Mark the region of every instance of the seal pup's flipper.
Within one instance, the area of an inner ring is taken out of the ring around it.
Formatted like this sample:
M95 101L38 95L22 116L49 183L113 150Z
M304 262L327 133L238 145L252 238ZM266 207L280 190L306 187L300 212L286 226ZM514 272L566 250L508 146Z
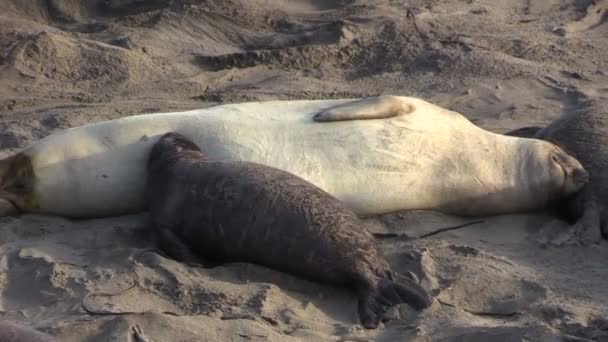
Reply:
M408 277L398 276L398 279L394 280L384 278L380 278L375 288L361 291L358 306L359 316L362 326L367 329L375 329L379 324L386 311L392 306L403 303L407 303L415 309L420 310L425 308L431 305L433 300L428 291Z
M370 119L379 119L388 118L411 113L415 111L414 105L397 96L384 95L380 96L370 97L350 102L336 106L330 108L313 116L313 120L317 122L323 122Z
M143 333L143 329L137 324L133 326L132 325L129 334L128 341L131 342L153 342Z

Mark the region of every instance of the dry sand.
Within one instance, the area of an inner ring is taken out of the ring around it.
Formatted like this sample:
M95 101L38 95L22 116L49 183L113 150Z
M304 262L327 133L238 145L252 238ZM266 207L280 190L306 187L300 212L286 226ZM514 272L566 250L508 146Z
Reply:
M53 132L70 127L133 114L199 108L222 102L277 99L353 97L382 94L418 96L463 113L482 128L501 133L520 126L545 124L563 112L576 109L580 94L608 98L608 5L606 1L560 0L433 0L423 1L373 0L89 0L0 0L0 155L7 154ZM403 305L389 314L396 319L372 332L357 327L356 299L345 291L317 284L251 264L229 264L207 269L182 265L145 249L153 245L142 215L81 222L36 215L0 219L0 311L4 319L29 325L58 337L62 341L136 341L135 326L152 341L588 341L608 341L608 244L545 246L542 238L565 230L565 224L544 213L487 217L482 224L416 239L437 229L471 220L429 212L408 212L369 219L374 231L406 234L410 239L382 239L383 247L396 270L414 269L439 295L431 308L419 314Z

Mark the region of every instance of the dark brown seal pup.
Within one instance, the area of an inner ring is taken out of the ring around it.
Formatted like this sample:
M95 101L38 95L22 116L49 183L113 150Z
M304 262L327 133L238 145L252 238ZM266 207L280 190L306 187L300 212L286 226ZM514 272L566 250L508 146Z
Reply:
M520 128L505 134L514 136L535 138L549 141L559 146L580 161L589 174L589 182L578 192L564 200L559 206L560 211L570 223L574 223L573 230L575 241L584 244L596 242L601 240L601 235L608 236L608 100L588 98L581 94L581 110L566 113L544 128L536 126Z
M0 342L57 342L57 340L52 336L38 331L32 328L17 324L6 321L0 321Z
M360 219L340 201L308 182L290 173L264 165L248 162L209 162L195 144L177 133L167 133L153 146L148 163L148 197L151 219L159 235L161 249L179 261L189 260L196 255L215 260L252 262L290 273L313 279L351 288L357 292L359 299L358 311L362 325L366 328L376 328L388 307L400 303L407 303L417 309L428 307L432 302L432 296L414 280L395 273L391 268L374 238L364 227Z

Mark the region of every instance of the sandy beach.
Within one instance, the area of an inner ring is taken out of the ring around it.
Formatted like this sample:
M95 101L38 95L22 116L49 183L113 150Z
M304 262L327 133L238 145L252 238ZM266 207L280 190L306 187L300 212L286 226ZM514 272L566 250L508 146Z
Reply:
M459 112L484 129L500 134L522 126L545 125L563 113L579 109L582 96L608 101L608 1L562 0L440 0L146 0L0 0L0 157L7 156L41 138L70 127L132 115L202 108L218 104L262 100L349 98L385 94L416 96ZM387 257L396 271L414 270L437 296L433 306L419 313L402 304L391 310L378 330L364 330L357 322L356 297L348 292L252 264L234 263L205 268L182 264L155 253L145 214L90 220L75 220L34 214L0 218L0 317L49 333L62 341L138 341L136 330L151 342L178 341L608 341L608 242L579 247L568 233L567 225L548 211L478 218L462 218L431 211L409 211L365 219L375 233L400 233L403 237L380 239ZM474 221L480 222L447 232L439 229Z

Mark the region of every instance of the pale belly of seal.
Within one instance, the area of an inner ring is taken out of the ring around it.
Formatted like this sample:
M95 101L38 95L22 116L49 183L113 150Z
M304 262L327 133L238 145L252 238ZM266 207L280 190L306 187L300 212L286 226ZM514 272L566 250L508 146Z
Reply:
M208 157L219 160L238 160L256 162L282 169L303 178L340 199L359 215L364 216L411 209L433 209L460 215L485 215L535 209L543 206L549 197L566 196L575 190L571 169L556 165L549 155L561 153L552 144L497 135L477 127L461 115L416 98L387 96L355 100L273 101L225 105L188 112L141 115L65 130L41 140L17 154L0 161L0 215L5 215L12 205L25 212L40 212L75 217L98 217L132 213L145 209L145 162L151 147L161 134L170 131L181 133L208 151ZM561 170L568 169L568 175L564 177Z

